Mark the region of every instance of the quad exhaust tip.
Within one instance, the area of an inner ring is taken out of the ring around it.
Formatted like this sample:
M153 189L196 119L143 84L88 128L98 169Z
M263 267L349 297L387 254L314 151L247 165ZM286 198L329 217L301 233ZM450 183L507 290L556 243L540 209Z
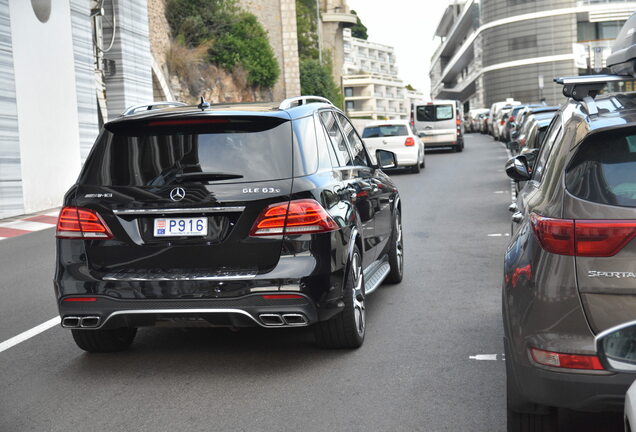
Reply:
M99 316L67 316L62 319L62 327L67 328L97 328L99 325L101 320Z
M285 326L306 326L308 323L308 321L304 314L290 313L284 314L260 314L259 317L264 325L269 327L278 326L276 327Z

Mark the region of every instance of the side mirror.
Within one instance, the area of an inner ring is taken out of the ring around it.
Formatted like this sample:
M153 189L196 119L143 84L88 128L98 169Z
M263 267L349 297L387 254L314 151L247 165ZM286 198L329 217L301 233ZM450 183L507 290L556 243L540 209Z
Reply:
M527 161L525 156L520 155L511 159L506 163L505 168L506 174L512 179L517 182L522 181L526 181L530 180L531 176L528 166Z
M595 340L598 355L601 362L606 369L616 372L636 373L636 321L632 321L607 330L597 335Z
M383 169L389 169L397 167L397 159L395 153L389 151L383 150L376 150L376 158L378 166Z

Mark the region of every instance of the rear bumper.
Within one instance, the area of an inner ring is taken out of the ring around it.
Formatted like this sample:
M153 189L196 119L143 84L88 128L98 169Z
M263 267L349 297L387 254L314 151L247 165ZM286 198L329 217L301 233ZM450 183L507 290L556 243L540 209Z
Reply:
M296 293L290 293L297 297L288 299L267 299L266 295L280 295L280 292L247 295L232 299L183 299L161 300L126 300L116 299L105 296L92 296L96 301L65 301L66 297L62 298L58 304L63 327L70 328L97 329L105 329L123 327L163 326L178 326L182 327L206 325L217 326L244 327L256 326L267 327L294 327L311 325L320 319L314 302L306 296Z

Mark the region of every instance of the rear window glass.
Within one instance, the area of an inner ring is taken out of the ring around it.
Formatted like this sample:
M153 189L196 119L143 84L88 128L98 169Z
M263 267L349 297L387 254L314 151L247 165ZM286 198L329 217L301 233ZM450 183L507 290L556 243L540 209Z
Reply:
M147 123L111 125L100 137L86 163L79 183L107 186L158 186L187 181L242 182L275 180L292 177L292 131L290 122L275 118L218 118L214 121L197 119L157 121Z
M367 127L364 129L362 138L390 137L399 136L408 136L408 128L404 125L381 125L383 126Z
M453 119L453 105L425 105L421 106L417 106L416 113L417 121L429 121L427 122L449 120Z
M617 206L636 207L636 131L632 129L628 133L617 131L593 135L581 144L566 171L566 186L569 192L575 196L588 201Z

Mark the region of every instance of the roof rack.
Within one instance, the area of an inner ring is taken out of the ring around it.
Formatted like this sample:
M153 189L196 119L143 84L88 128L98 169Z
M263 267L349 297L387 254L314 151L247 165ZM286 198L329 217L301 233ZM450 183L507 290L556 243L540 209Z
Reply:
M184 106L188 105L182 102L170 101L162 101L160 102L153 102L146 104L142 104L129 107L120 115L125 116L134 114L142 110L151 110L159 108L174 106L172 107Z
M280 110L284 110L292 107L296 102L298 106L306 104L310 101L314 101L319 102L326 103L333 106L332 102L326 98L318 96L300 96L298 97L294 97L286 99L280 103L279 108Z
M608 83L634 80L634 77L627 75L584 75L580 76L558 77L553 80L558 84L563 85L563 96L570 97L577 101L583 102L587 110L589 115L594 115L598 114L598 108L595 103L594 100L600 90Z

